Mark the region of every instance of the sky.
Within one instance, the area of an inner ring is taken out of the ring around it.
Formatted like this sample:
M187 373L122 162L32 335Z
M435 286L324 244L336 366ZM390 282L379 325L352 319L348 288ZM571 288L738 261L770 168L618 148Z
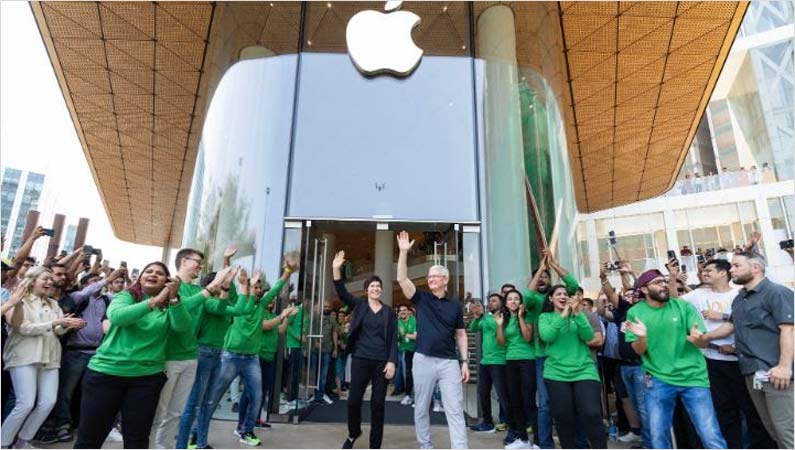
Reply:
M23 1L0 1L0 166L45 173L45 186L40 205L43 215L48 208L66 215L66 224L76 224L81 216L90 220L86 243L102 249L104 256L114 266L124 259L132 269L161 258L162 248L132 244L115 238L97 188L91 173L41 37L28 3Z

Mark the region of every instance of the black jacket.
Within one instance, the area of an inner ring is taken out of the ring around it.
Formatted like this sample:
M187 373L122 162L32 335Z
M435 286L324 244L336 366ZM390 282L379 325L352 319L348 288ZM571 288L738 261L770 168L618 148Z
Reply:
M362 326L363 319L369 307L367 299L355 297L347 291L344 281L335 279L334 283L335 289L338 295L351 311L352 317L347 342L349 354L353 354L356 346L356 341L360 330ZM397 318L392 308L387 305L382 305L385 310L384 319L385 335L387 338L387 352L389 353L384 355L384 360L397 364L398 353L397 336Z

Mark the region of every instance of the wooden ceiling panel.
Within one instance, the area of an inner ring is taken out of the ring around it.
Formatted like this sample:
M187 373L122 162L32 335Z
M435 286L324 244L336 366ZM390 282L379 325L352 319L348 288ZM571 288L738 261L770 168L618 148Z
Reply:
M151 245L178 245L206 107L225 71L238 59L242 48L261 44L277 54L297 52L302 11L299 2L32 2L32 8L116 235L121 239ZM578 209L591 212L656 195L672 185L748 3L742 2L636 2L559 2L505 3L514 10L519 64L543 73L562 109ZM412 35L427 55L466 55L470 35L467 3L406 2L402 8L416 12L424 19ZM363 9L382 9L383 2L319 2L306 4L305 51L345 52L344 26L350 16ZM475 17L498 1L472 3Z

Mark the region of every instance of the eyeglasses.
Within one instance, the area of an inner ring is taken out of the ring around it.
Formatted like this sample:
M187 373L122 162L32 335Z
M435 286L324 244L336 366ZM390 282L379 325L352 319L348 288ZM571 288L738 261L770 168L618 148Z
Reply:
M668 282L664 279L658 279L660 280L655 280L648 283L646 284L650 285L654 285L661 286L668 284Z
M435 274L429 274L427 277L428 279L433 278L443 278L447 277L445 275Z
M196 262L199 267L203 266L204 264L202 259L189 257L185 257L185 259L186 259Z

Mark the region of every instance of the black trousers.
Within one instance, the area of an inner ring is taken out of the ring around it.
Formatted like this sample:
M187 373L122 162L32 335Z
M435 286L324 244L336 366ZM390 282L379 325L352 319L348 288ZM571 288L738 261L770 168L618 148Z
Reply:
M496 390L499 404L503 410L509 411L508 396L506 376L506 365L499 364L480 364L478 374L478 384L477 388L478 394L478 398L481 410L481 415L484 423L494 424L491 407L491 393L492 387Z
M531 421L533 414L533 407L536 389L536 383L535 360L510 360L506 362L505 370L506 374L506 387L509 409L509 421L511 427L520 439L524 441L528 440L527 426ZM535 430L537 430L537 425L533 424Z
M578 424L582 427L589 442L591 448L607 448L607 441L602 420L601 401L601 386L600 382L592 380L569 382L556 381L544 379L549 394L551 410L562 449L578 448L576 444L576 429Z
M387 380L384 373L386 362L353 357L351 364L351 384L348 401L348 429L350 437L358 437L361 433L361 413L364 394L368 384L372 382L371 399L371 415L370 448L381 448L383 434L385 403L387 388Z
M80 427L74 448L101 448L120 411L122 416L122 432L125 449L148 448L150 432L161 390L167 379L165 373L136 377L123 377L108 375L88 369L83 377Z
M405 351L404 354L405 380L404 390L407 395L412 395L413 389L413 361L414 351Z
M299 385L302 372L301 371L303 356L303 352L301 348L290 348L288 351L288 385L288 400L292 401L297 399L299 392Z
M712 360L707 358L706 360L713 403L721 431L726 441L728 448L743 448L742 435L742 415L746 418L750 448L776 448L776 443L768 434L753 404L745 384L745 380L739 369L739 363L735 361Z

